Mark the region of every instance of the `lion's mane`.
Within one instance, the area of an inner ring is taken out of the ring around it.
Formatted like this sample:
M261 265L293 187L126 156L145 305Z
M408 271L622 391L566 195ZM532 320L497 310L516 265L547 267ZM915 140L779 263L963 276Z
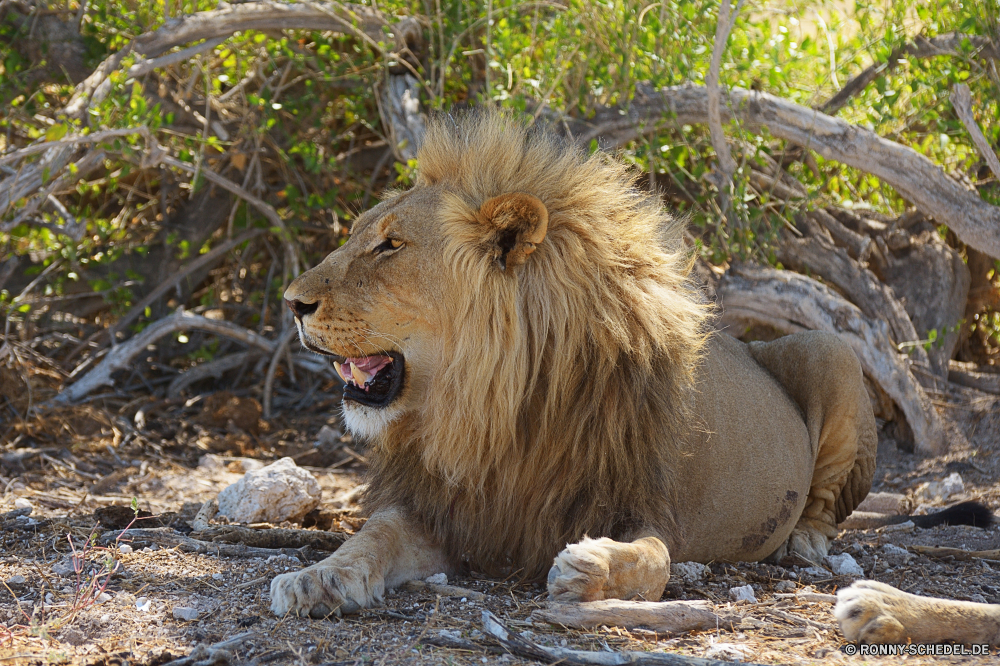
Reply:
M447 244L441 278L451 287L437 356L441 365L421 411L394 423L373 446L366 509L395 505L411 508L456 558L467 558L475 569L490 573L519 572L528 579L543 576L559 549L583 536L631 539L647 531L666 536L671 549L681 541L671 509L674 490L671 468L690 424L688 409L696 366L706 338L707 305L688 280L690 257L680 244L679 231L655 197L637 190L634 177L623 163L600 153L590 155L549 133L535 129L496 111L433 120L418 155L417 188L438 184L449 192L438 215ZM512 191L537 196L549 210L548 234L525 265L503 273L482 246L484 234L473 220L475 211L488 199Z

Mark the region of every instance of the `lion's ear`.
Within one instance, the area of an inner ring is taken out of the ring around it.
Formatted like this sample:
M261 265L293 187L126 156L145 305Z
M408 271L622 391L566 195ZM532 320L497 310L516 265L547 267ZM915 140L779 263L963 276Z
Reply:
M525 193L509 193L492 198L483 203L476 215L477 221L488 229L487 244L493 251L501 270L506 272L508 268L524 264L527 258L544 239L547 231L548 221L548 210L538 198Z

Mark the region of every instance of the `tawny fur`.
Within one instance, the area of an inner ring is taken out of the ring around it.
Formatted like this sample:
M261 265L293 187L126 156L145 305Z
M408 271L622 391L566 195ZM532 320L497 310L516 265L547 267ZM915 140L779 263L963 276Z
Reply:
M443 362L418 416L395 421L374 442L367 510L404 505L422 517L452 557L468 557L479 570L500 573L511 565L529 578L543 577L559 550L587 535L628 541L646 532L674 534L675 486L670 465L686 432L694 373L705 339L706 305L687 280L690 260L673 233L673 248L660 241L672 224L657 199L637 190L627 167L601 154L587 155L503 115L489 112L433 122L418 156L420 168L415 190L435 184L447 191L439 214L445 239L445 279L450 290L437 357ZM548 209L548 234L527 262L516 271L500 271L486 244L476 213L485 201L513 191L536 196Z

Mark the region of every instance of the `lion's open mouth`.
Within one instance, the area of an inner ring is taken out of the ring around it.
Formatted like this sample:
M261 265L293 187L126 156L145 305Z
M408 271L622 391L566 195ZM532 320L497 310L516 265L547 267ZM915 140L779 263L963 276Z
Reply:
M384 407L390 404L398 395L402 387L405 364L402 355L396 352L385 355L376 355L344 358L342 362L334 361L335 368L346 384L343 395L345 400L352 400L368 407Z

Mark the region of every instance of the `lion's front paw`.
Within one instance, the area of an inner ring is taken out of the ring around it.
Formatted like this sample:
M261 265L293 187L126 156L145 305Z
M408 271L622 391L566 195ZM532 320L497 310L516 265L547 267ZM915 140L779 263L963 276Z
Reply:
M907 633L904 623L912 605L911 596L886 584L867 580L856 582L849 587L839 590L837 594L838 599L833 612L840 624L842 632L848 641L853 642L880 644L906 642Z
M318 618L354 613L361 609L381 604L383 600L384 584L381 580L375 581L351 568L320 564L296 572L281 574L273 579L271 585L271 611L278 615L293 614Z
M584 538L581 542L569 545L556 557L548 575L548 590L550 599L562 602L593 601L605 599L605 592L609 582L609 570L613 546L618 545L610 539L604 538L596 540Z
M789 554L796 554L817 565L821 565L829 550L829 538L812 527L802 526L801 522L791 533L787 542L787 550Z

